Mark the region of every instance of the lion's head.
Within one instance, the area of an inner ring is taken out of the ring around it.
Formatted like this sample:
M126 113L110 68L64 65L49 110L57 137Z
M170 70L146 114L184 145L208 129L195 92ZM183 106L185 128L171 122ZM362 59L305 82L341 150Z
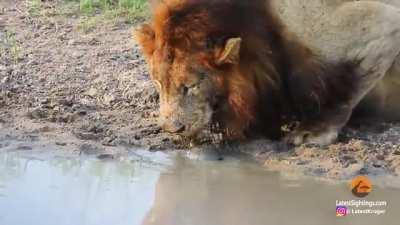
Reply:
M152 23L142 25L135 33L135 38L141 46L149 65L151 77L160 94L160 124L164 130L190 137L195 137L212 127L217 127L219 131L230 136L241 137L247 129L257 122L258 105L264 103L269 100L265 93L275 90L279 83L279 77L274 65L276 60L281 60L274 55L269 43L279 40L279 27L271 24L273 19L269 17L264 1L211 1L207 0L193 1L164 1L155 7Z

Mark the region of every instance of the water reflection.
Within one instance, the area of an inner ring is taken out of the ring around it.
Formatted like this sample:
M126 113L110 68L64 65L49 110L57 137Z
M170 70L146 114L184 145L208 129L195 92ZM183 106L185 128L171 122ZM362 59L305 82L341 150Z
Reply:
M160 153L139 152L120 160L108 161L75 157L63 157L17 152L2 152L0 156L0 225L110 225L134 225L138 224L151 225L223 225L294 224L298 225L329 224L361 224L365 225L374 224L397 225L400 218L396 213L400 207L400 190L387 188L383 189L378 187L368 196L368 200L384 200L389 202L388 213L383 216L366 216L342 218L338 219L335 215L335 200L354 199L345 183L332 185L305 178L290 179L268 172L251 162L241 159L229 159L223 162L209 161L194 161L178 156L170 156Z
M43 160L15 153L0 154L0 183L3 187L0 192L3 196L0 200L0 225L30 225L34 224L53 225L75 225L86 224L90 225L113 224L140 224L154 201L154 188L159 176L161 168L156 165L146 166L127 160L117 162L107 162L91 159L76 159L55 158Z
M376 190L373 195L369 196L368 200L382 200L390 202L389 213L385 216L370 216L346 218L338 220L335 214L335 206L336 200L350 199L354 198L345 183L332 185L305 178L293 179L287 179L275 174L269 173L254 165L244 162L234 163L230 162L218 163L199 163L182 160L171 169L161 174L156 186L156 192L155 205L145 219L144 225L170 225L183 224L200 225L204 224L211 225L286 224L306 225L337 224L398 224L400 216L395 213L400 207L400 191L395 189Z

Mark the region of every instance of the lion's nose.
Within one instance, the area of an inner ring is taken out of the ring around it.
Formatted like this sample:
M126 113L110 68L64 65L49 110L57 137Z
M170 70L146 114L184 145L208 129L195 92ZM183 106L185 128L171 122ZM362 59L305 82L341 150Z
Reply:
M178 121L165 121L162 125L161 127L166 131L172 133L181 133L185 131L185 126L181 123Z

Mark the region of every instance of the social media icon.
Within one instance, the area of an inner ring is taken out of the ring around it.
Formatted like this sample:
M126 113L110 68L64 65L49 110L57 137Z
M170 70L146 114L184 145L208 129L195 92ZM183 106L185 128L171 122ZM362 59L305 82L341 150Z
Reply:
M347 207L345 206L337 206L336 209L336 216L339 217L343 217L347 215Z

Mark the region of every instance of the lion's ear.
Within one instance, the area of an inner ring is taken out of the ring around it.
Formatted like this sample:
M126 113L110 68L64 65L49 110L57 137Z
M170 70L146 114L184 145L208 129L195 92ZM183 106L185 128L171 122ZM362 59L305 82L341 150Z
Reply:
M153 53L155 49L155 33L152 27L148 24L143 24L134 31L133 35L134 39L138 42L139 45L141 45L143 51L146 56L147 57L151 56Z
M242 39L240 38L231 38L226 41L225 46L222 51L222 52L217 60L217 64L219 65L226 64L236 64L239 62L240 56L240 52Z

